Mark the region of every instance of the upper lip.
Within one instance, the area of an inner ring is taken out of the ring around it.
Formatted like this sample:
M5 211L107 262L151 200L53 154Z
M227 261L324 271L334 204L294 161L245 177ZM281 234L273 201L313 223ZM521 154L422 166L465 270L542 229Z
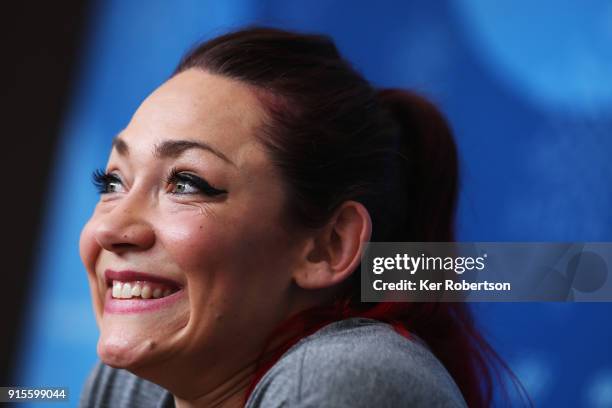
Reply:
M148 281L166 285L180 290L181 286L178 282L171 279L148 273L131 270L120 270L118 271L110 269L105 269L104 276L107 286L112 286L112 280L128 282L129 281Z

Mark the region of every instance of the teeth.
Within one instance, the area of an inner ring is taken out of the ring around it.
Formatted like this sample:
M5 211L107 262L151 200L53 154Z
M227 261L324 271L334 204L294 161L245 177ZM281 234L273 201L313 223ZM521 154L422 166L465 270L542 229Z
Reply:
M115 281L113 282L112 297L115 298L119 298L121 295L121 289L122 285L121 282Z
M130 283L124 283L122 289L121 294L121 298L128 299L132 297L131 292L131 287Z
M173 289L157 284L150 284L143 282L124 282L115 280L112 284L112 298L119 299L142 298L142 299L159 298L167 296L173 293Z
M131 292L131 296L133 297L137 297L141 295L141 285L140 283L136 283L132 288Z
M145 284L143 288L142 287L141 297L144 299L148 299L151 297L152 291L150 286Z

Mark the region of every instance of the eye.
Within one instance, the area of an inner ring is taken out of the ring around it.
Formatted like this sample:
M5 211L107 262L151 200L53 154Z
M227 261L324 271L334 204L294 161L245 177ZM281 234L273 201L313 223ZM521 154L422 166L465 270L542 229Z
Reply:
M103 194L119 192L124 192L123 185L120 179L117 175L107 172L101 169L98 169L93 172L92 177L92 181L97 190L99 194Z
M219 189L214 187L202 178L193 174L185 172L180 172L175 169L171 169L170 173L166 179L167 184L174 186L172 193L178 195L184 195L201 194L212 197L227 193L227 190Z

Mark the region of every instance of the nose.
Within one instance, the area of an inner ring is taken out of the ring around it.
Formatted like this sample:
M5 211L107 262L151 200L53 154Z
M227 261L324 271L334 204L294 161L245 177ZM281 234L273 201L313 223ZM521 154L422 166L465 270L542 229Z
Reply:
M137 204L136 200L126 197L115 207L110 211L103 215L95 230L95 237L100 246L106 250L120 254L130 251L143 251L153 246L155 242L155 233L151 224L147 221L142 207Z

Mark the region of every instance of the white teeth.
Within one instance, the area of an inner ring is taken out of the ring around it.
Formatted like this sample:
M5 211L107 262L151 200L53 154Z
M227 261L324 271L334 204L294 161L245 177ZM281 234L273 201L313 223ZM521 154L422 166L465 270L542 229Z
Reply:
M131 287L130 283L124 283L122 289L121 294L121 298L126 299L128 299L132 297L131 291Z
M118 299L129 299L134 297L138 298L139 297L143 299L158 298L167 296L173 293L172 289L167 287L153 285L153 287L146 283L138 281L136 282L123 282L114 280L112 283L112 297Z
M140 296L141 294L141 284L139 283L137 283L132 287L131 292L131 296L136 297Z
M121 296L121 290L122 286L121 282L115 281L113 281L112 296L114 298L120 298Z
M151 297L152 293L152 291L150 286L145 284L142 289L141 292L141 297L144 299L148 299Z

